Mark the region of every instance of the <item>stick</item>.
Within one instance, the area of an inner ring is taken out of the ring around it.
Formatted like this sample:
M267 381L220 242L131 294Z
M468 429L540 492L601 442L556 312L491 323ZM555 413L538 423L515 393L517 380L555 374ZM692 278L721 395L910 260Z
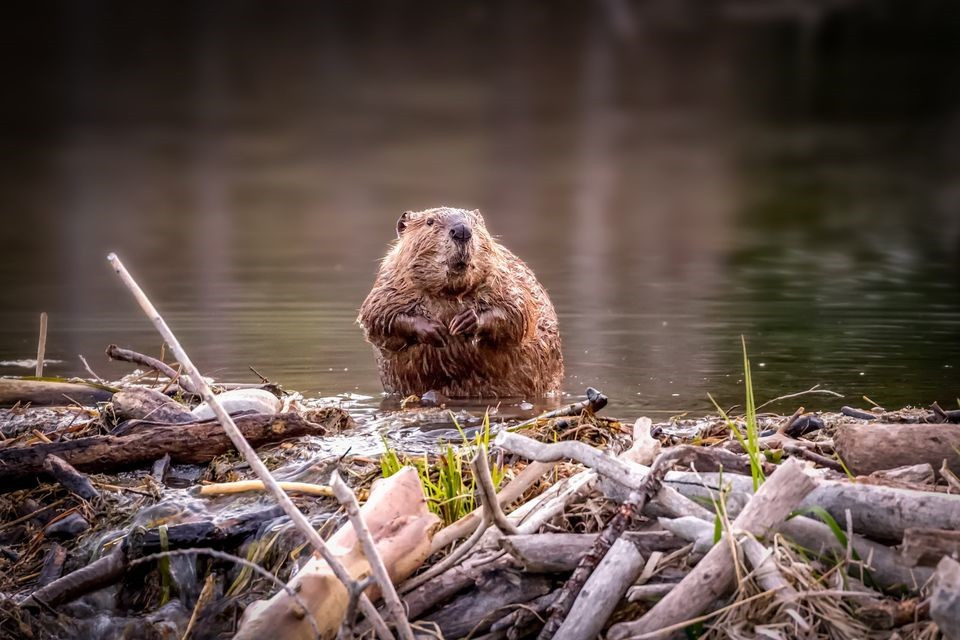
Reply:
M382 596L401 636L405 640L414 640L414 636L399 598L367 525L360 513L358 504L354 493L343 481L335 469L330 478L330 486L336 497L346 511L374 576L379 584Z
M569 615L565 615L557 629L555 637L565 640L591 640L597 637L607 620L621 600L629 587L638 577L644 566L644 559L634 544L623 538L618 538L586 581L569 611ZM553 619L552 615L547 624Z
M482 506L489 515L490 521L497 526L500 531L509 535L518 533L516 526L507 519L499 505L488 462L486 445L481 444L476 455L470 463L481 495Z
M522 470L497 496L497 502L501 507L505 507L519 498L523 493L546 473L555 467L554 463L533 462ZM482 516L484 508L480 507L440 531L434 536L431 548L431 554L438 552L457 539L462 537L475 530Z
M328 548L319 534L280 486L240 432L233 420L223 408L203 377L157 310L114 253L110 253L108 259L121 280L134 296L141 307L173 352L174 356L187 372L193 382L193 386L210 406L233 444L240 451L251 468L274 496L297 529L323 558L337 577L348 588L354 582L341 562ZM388 640L392 637L369 598L364 593L360 598L360 604L365 616L373 621L382 640Z
M159 372L167 377L172 381L176 381L188 393L200 394L196 386L189 380L183 378L180 374L167 364L155 358L127 349L121 348L114 344L110 344L105 351L106 355L111 359L139 364ZM176 349L174 352L176 358Z
M223 483L215 483L201 486L197 495L209 496L241 493L251 491L262 491L266 490L264 483L258 480L247 480L242 481ZM294 492L323 497L334 497L334 492L329 486L300 482L279 482L278 485L287 493Z
M622 640L643 632L659 630L700 614L715 600L726 595L734 583L735 565L728 544L716 544L673 590L638 620L614 625L606 636L611 640ZM791 511L815 486L813 479L804 472L802 463L789 459L766 481L732 524L732 530L726 535L733 535L741 531L757 536L766 536L777 528Z
M43 374L45 351L47 336L47 323L48 317L46 312L42 312L40 315L40 323L37 358L36 369L36 377L41 378Z
M517 431L538 424L539 422L557 417L564 417L580 415L582 412L587 411L594 413L598 412L604 408L608 402L608 398L598 390L592 387L588 387L586 391L587 400L571 404L561 408L544 413L536 417L513 426L508 429L511 431Z

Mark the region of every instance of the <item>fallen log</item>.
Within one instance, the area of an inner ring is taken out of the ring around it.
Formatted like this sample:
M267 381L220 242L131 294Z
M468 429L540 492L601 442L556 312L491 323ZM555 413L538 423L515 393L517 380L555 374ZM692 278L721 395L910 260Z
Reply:
M112 399L113 411L118 422L126 420L150 420L151 422L177 424L193 422L197 420L188 408L157 390L144 387L131 387L117 392Z
M540 533L542 534L506 536L499 541L500 547L509 552L526 571L534 573L562 573L574 570L581 558L592 549L598 534L554 533ZM686 543L668 531L644 531L642 532L625 532L621 538L630 541L645 556L655 551L675 551Z
M659 630L683 621L702 613L712 602L727 595L734 584L735 570L729 536L741 531L754 536L766 536L776 530L790 512L815 486L813 479L804 472L801 463L791 460L783 464L763 485L731 525L732 531L725 535L680 583L638 620L614 625L606 636L612 640L622 640L638 633Z
M537 574L518 573L505 569L500 571L485 574L483 580L476 582L476 588L460 596L437 611L422 618L423 621L435 623L439 628L442 637L451 639L472 635L481 634L517 605L523 605L550 592L553 587L553 580L548 576Z
M96 436L52 443L42 443L29 446L0 449L0 490L12 489L12 483L25 481L44 472L43 463L46 456L55 455L79 470L91 472L99 472L150 464L167 452L175 463L203 463L234 448L231 441L216 421L178 425L159 426L126 436ZM306 435L323 435L329 430L338 431L351 421L347 413L338 408L331 407L320 410L313 415L322 417L323 424L308 422L295 413L272 415L254 415L238 417L236 423L247 440L255 446Z
M62 459L54 455L48 455L43 463L44 469L68 491L77 495L85 500L92 501L99 497L99 493L87 476L81 473Z
M819 479L816 487L801 503L802 508L817 506L824 508L839 522L846 523L848 509L854 531L885 540L899 541L907 528L960 529L960 496L928 491L921 491L878 485ZM686 497L709 504L710 494L720 488L721 478L718 474L674 471L667 474L666 483ZM724 473L721 484L733 493L752 493L752 479L746 476Z
M115 389L98 384L57 380L21 378L0 378L0 406L12 406L19 403L37 406L64 406L78 404L86 406L110 400L114 393Z
M950 424L843 424L837 426L833 439L835 451L854 474L861 475L902 466L928 463L938 470L944 459L955 473L960 473L960 427Z
M637 578L643 569L645 561L637 547L625 538L618 538L612 545L583 586L568 613L564 618L553 637L566 640L591 640L598 635L630 586Z
M444 573L404 595L402 601L410 619L414 620L433 608L448 601L468 587L485 579L484 576L501 572L514 566L513 558L497 553L492 554L479 554L472 556Z
M396 584L412 574L428 556L432 534L438 523L438 518L429 512L417 472L411 467L406 467L397 473L374 484L368 500L360 510L391 580ZM313 556L287 585L308 605L319 627L323 638L332 638L340 626L348 607L350 595L345 585L336 576L325 560ZM268 600L255 602L248 606L234 640L249 640L276 636L285 640L304 640L315 638L313 627L298 604L287 591L281 591ZM372 573L352 525L344 524L325 544L354 581L362 580ZM365 592L374 599L379 593L378 586L372 585Z

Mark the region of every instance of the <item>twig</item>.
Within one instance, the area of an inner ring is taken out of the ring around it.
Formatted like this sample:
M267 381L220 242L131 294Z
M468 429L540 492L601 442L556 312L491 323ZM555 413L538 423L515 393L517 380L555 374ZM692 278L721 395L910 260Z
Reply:
M476 455L471 462L471 466L481 496L483 509L488 513L489 520L494 524L504 533L510 535L518 533L517 527L507 519L499 505L488 462L486 445L481 444Z
M207 574L202 588L200 594L194 607L186 628L180 640L188 640L198 617L200 612L213 597L215 581L213 572Z
M519 473L497 496L497 501L500 506L504 507L518 499L523 493L546 473L555 467L555 463L532 462ZM475 530L482 516L484 507L480 507L441 530L435 535L431 544L431 554L438 552L457 539L462 537Z
M820 383L807 390L790 394L782 395L767 401L756 407L757 411L769 405L782 400L794 398L806 395L811 395L816 394L833 396L834 397L843 398L843 395L833 391L825 389L820 389Z
M592 387L588 387L586 391L587 399L578 403L574 403L558 409L543 413L536 417L522 422L509 428L510 431L517 431L538 424L539 422L557 417L577 416L586 411L593 413L600 412L606 405L609 399L603 393Z
M196 380L185 379L171 367L165 363L153 357L130 350L121 348L114 344L110 344L107 348L105 352L110 359L134 363L147 367L161 373L167 377L172 381L178 381L185 392L201 395ZM178 349L172 349L176 358ZM123 268L118 259L117 262L121 269ZM156 326L156 320L151 317L151 319ZM131 283L136 284L131 278ZM144 298L149 305L149 300ZM121 279L125 278L121 273ZM116 272L120 273L119 268ZM177 358L182 364L184 363Z
M251 491L262 491L267 490L263 482L258 480L247 480L243 481L202 485L197 493L202 496L209 496L241 493ZM314 496L333 497L334 493L329 486L300 482L278 482L280 488L287 492L296 492Z
M40 325L38 343L37 361L35 373L37 378L42 377L44 365L45 350L47 337L47 323L48 317L46 312L42 312L40 315Z
M393 619L401 637L405 640L414 640L413 632L406 617L403 606L396 591L367 525L360 513L358 504L354 493L344 482L335 469L330 477L330 486L334 494L346 511L372 572L378 583L388 611Z
M61 498L49 504L39 508L30 513L10 521L0 524L0 531L4 530L31 519L43 512L58 506L64 502L66 498Z
M729 611L772 594L772 590L759 593L744 599L736 601L730 604L710 612L710 613L683 621L657 630L627 637L623 640L648 640L660 637L676 631L680 631L691 625L708 620ZM804 594L806 597L810 592Z
M78 356L88 373L101 384L106 385L107 383L99 375L94 372L83 355L78 353Z
M233 444L243 455L250 467L269 489L297 529L323 558L336 576L348 589L353 580L341 562L331 551L303 513L297 507L279 485L225 410L164 320L115 254L111 253L108 260L120 278L137 300L143 310L174 353L174 357L181 363L193 382L193 386L212 409ZM374 624L382 640L387 640L392 637L369 598L364 593L360 601L362 611Z
M845 469L839 462L816 453L801 446L797 446L792 444L784 444L783 449L788 454L809 460L819 465L841 473L845 473Z
M426 571L404 582L400 587L400 591L405 594L421 586L430 580L442 574L455 565L477 544L491 524L487 510L483 510L480 522L470 537L440 561Z

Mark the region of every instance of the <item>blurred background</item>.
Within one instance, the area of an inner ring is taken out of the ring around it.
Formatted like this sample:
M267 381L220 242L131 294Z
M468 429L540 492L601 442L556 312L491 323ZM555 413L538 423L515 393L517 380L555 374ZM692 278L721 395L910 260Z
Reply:
M960 388L960 4L952 0L609 0L598 2L109 2L27 2L5 10L0 173L0 373L29 374L18 360L35 358L38 313L49 311L48 374L85 374L78 353L104 378L129 370L102 355L109 342L157 355L161 341L104 261L108 251L118 251L204 372L223 380L255 381L248 365L290 388L326 395L357 393L381 401L374 358L354 320L402 211L444 205L481 208L491 231L535 269L559 311L571 395L595 385L612 397L613 412L706 410L708 391L726 406L743 400L740 335L748 341L758 402L820 383L847 398L806 397L807 408L865 403L862 394L884 405L956 403Z

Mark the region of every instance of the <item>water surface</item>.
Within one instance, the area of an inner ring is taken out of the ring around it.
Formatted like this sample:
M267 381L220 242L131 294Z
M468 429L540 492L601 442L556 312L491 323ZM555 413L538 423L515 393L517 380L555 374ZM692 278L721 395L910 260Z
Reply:
M960 20L949 2L924 11L882 1L837 9L826 3L796 3L814 10L754 15L748 4L718 3L712 11L651 1L548 10L498 4L457 14L441 5L369 13L355 7L232 3L155 10L118 3L99 3L17 17L11 45L22 54L2 109L0 199L4 242L0 260L0 361L33 357L39 311L50 313L49 374L84 374L78 353L104 378L129 370L101 355L109 342L157 355L161 341L104 261L109 250L121 255L204 372L223 380L256 381L248 366L288 387L319 395L357 394L361 410L379 406L381 390L372 353L354 321L401 211L445 204L482 209L492 232L532 266L550 292L559 314L567 367L566 392L577 397L587 385L605 390L617 415L706 410L708 391L728 406L743 398L740 335L748 340L758 401L822 384L847 398L806 397L805 406L835 408L843 403L955 404L960 393L960 64ZM0 373L24 373L9 364Z

